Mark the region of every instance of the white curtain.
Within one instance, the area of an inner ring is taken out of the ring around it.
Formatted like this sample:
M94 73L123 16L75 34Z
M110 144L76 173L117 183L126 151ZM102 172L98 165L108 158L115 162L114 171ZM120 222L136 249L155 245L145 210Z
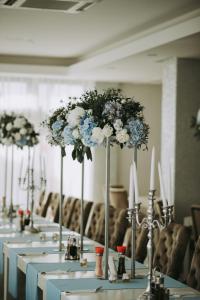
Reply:
M35 179L35 183L39 189L40 163L40 157L43 157L45 162L45 168L47 179L47 192L52 191L59 192L60 182L60 148L48 146L45 136L45 132L40 125L49 112L59 106L61 100L68 102L68 97L78 97L87 89L93 87L91 83L72 82L55 79L45 79L9 77L0 77L0 113L4 111L22 113L35 125L36 130L40 131L40 144L35 147L35 161L34 165ZM81 189L81 165L71 159L71 147L66 148L67 155L64 159L64 194L80 197ZM21 163L23 158L22 176L24 175L27 164L27 149L20 150L15 147L14 152L14 177L13 200L15 204L19 204L22 208L26 206L27 193L18 187L18 178L20 175ZM91 162L86 162L85 173L85 199L91 199L92 195L93 177L93 170ZM5 170L5 147L0 146L0 200L5 194L5 178L4 174ZM8 155L8 165L7 188L6 193L8 206L10 199L10 188L11 184L10 180L11 172L11 149L9 146ZM34 195L37 199L39 191L38 189Z

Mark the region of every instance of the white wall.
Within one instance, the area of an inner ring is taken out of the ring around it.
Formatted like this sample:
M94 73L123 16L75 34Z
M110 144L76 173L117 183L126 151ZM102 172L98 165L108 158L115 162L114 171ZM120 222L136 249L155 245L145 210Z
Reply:
M161 142L160 138L161 126L161 85L137 84L121 84L120 87L126 96L135 96L138 101L145 107L144 112L144 116L146 121L150 126L150 131L148 147L150 149L147 151L138 150L138 175L139 187L140 195L147 195L149 188L149 179L150 167L151 149L154 144L156 148L156 158L160 160L160 146ZM126 190L128 190L129 182L129 169L131 161L133 157L133 150L127 149L120 150L119 148L118 153L118 181L117 183L125 186ZM159 193L158 176L156 176L156 182L157 196Z

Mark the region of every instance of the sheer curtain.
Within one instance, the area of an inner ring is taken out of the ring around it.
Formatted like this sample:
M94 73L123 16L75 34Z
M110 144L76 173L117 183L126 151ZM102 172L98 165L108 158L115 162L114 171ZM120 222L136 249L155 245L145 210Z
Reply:
M25 78L7 77L0 77L0 111L23 113L35 126L36 130L40 131L40 144L35 147L35 161L34 166L35 178L35 182L39 189L40 165L40 156L45 160L45 168L47 179L47 192L52 191L59 192L60 164L60 152L58 147L50 147L46 141L45 131L40 125L42 120L47 116L49 112L59 106L61 100L67 101L69 96L74 97L78 97L86 89L93 87L91 83L73 82L55 79L47 79ZM81 165L71 159L71 148L69 145L66 149L67 154L64 160L64 194L80 197L81 177ZM27 164L27 149L20 150L15 147L14 152L14 178L13 201L21 206L25 207L27 198L26 191L22 191L19 187L18 182L18 178L20 174L21 164L23 157L23 162L22 175L24 175ZM90 200L92 196L93 176L93 170L91 162L86 162L85 171L85 198ZM6 151L5 147L0 146L0 198L5 195L5 155ZM11 184L10 180L11 170L11 147L8 148L8 170L6 194L7 198L7 205L10 201L10 188ZM35 193L38 198L39 190Z

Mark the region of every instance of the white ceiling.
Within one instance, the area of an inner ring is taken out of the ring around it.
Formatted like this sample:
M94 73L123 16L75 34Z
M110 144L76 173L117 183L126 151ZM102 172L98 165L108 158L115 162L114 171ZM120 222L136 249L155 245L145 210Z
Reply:
M43 10L37 10L5 8L0 7L0 72L36 73L61 76L71 79L81 79L111 81L148 82L155 83L161 80L163 64L165 60L173 56L193 58L200 58L200 0L104 0L83 13L71 15L63 12L55 12Z

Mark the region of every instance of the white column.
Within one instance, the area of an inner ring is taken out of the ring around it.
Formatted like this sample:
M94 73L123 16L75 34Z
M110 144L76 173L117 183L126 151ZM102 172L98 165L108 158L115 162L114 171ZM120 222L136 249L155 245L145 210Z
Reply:
M199 203L199 189L200 167L200 142L196 140L193 136L194 131L190 127L191 117L196 116L200 103L200 60L190 59L180 59L176 58L169 60L165 67L163 77L163 90L161 115L162 119L161 124L161 161L163 169L165 183L168 179L170 159L171 160L172 172L172 186L174 186L173 196L175 203L176 221L182 222L184 217L185 216L190 214L190 206L195 203Z

